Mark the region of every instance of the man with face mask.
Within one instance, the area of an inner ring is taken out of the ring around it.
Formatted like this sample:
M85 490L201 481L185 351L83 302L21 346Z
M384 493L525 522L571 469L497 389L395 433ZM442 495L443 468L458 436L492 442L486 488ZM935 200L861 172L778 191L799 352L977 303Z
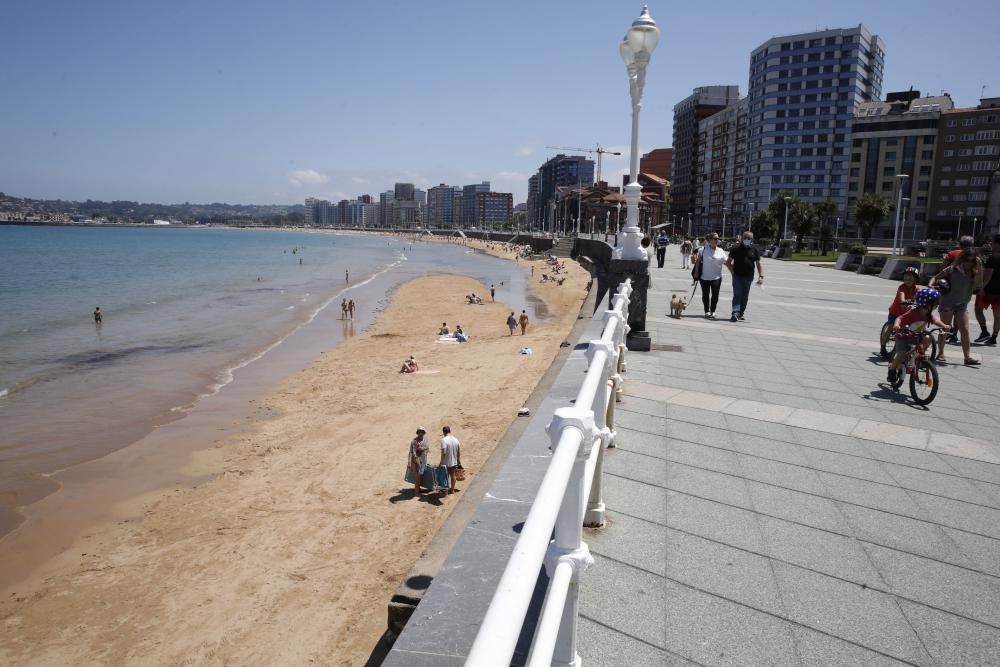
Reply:
M749 230L742 234L741 244L737 247L730 251L726 266L731 271L733 284L733 292L732 309L730 321L734 322L743 320L756 269L758 277L757 284L762 284L763 276L760 262L761 257L753 243L753 234Z

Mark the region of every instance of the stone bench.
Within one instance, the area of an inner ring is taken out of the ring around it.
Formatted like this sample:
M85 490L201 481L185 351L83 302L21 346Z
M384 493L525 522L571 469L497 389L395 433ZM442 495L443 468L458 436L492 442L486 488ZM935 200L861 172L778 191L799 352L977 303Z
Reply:
M864 255L856 271L858 274L876 274L880 273L887 260L887 257L883 255Z
M922 264L913 260L897 259L888 259L879 274L880 278L892 280L901 280L905 269L910 266L919 266Z

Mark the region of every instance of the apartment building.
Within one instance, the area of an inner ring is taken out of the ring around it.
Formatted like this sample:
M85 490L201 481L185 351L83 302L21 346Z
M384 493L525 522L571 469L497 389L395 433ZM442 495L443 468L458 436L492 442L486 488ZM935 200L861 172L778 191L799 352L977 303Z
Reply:
M749 104L745 98L698 122L699 134L695 159L695 185L693 189L693 220L697 224L691 230L699 233L731 231L736 227L724 228L727 221L742 228L749 224L749 209L743 199L745 169L747 126Z

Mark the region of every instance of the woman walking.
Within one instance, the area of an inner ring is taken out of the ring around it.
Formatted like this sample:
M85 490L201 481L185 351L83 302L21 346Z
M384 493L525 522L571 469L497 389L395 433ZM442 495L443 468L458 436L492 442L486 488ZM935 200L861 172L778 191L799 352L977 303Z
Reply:
M427 464L427 458L429 450L429 446L425 437L426 431L422 428L417 428L415 437L411 441L409 446L408 463L408 468L412 471L414 479L414 490L415 496L419 496L422 492L421 485L421 480Z
M706 243L698 252L692 275L700 284L703 304L706 318L714 320L722 281L722 269L726 264L728 257L727 253L719 246L719 235L713 232L706 236Z
M969 329L968 304L974 293L978 293L982 287L982 271L977 253L973 248L966 248L961 252L956 261L934 276L929 282L930 288L944 283L948 285L947 291L941 288L942 296L939 311L943 322L959 332L961 345L964 356L964 364L968 366L980 365L980 361L970 356L971 343ZM947 334L941 333L938 340L938 361L945 363L944 345Z
M518 326L517 321L514 316L514 312L511 312L508 317L506 321L507 326L509 330L509 335L513 336Z

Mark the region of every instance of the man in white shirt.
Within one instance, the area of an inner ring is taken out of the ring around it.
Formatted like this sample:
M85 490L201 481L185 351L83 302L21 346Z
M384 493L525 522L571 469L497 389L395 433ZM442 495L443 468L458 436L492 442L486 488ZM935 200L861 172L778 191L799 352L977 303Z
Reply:
M447 492L449 494L456 492L456 474L458 469L461 465L460 452L460 443L458 439L451 434L451 430L449 426L444 426L442 430L443 435L440 441L441 453L440 465L446 468L448 473L450 487Z

